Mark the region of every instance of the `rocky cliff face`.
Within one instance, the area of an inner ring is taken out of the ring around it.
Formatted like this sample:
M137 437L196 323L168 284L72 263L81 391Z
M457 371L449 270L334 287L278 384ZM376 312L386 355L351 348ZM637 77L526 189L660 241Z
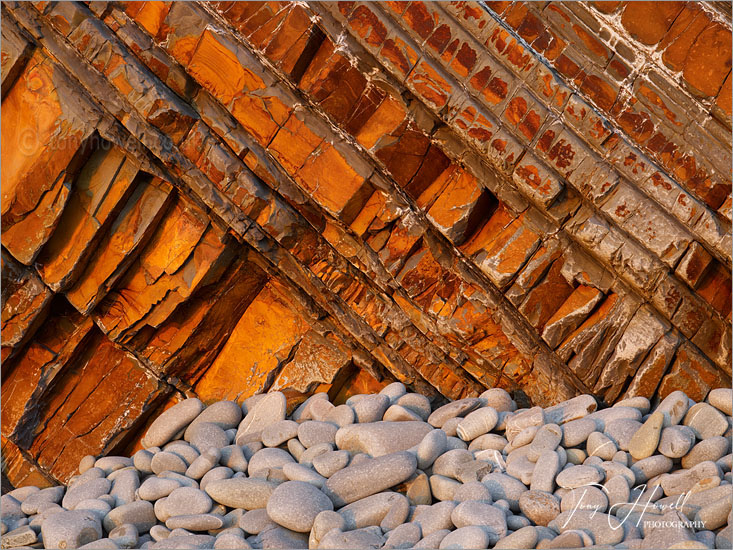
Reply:
M211 2L9 2L2 5L2 446L5 473L14 485L67 480L83 455L133 449L149 418L188 395L207 401L244 398L272 388L286 392L293 405L317 389L337 400L399 380L430 397L462 398L495 386L524 392L534 404L547 405L586 392L610 403L627 396L663 397L680 388L696 401L731 381L731 23L727 3L675 2Z

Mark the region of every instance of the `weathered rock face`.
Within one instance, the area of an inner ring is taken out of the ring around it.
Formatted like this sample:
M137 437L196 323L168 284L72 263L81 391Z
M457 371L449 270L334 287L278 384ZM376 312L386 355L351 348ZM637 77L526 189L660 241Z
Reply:
M731 382L731 83L730 18L713 3L555 2L312 2L153 2L5 3L2 8L2 423L4 471L14 485L67 480L81 457L137 448L148 419L187 396L240 402L261 391L282 390L291 408L315 390L327 391L337 404L398 379L428 397L465 398L493 386L525 392L533 404L547 406L585 392L610 402L633 396L664 397L680 388L696 401Z

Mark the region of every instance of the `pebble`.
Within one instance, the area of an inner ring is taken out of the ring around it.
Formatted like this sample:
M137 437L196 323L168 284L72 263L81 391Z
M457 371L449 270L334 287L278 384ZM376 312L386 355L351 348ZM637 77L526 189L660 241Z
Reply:
M311 421L305 421L298 426L297 431L297 437L306 449L322 443L335 443L335 436L340 427L329 422Z
M506 516L502 510L490 504L479 501L466 501L457 505L453 510L451 514L451 520L455 526L459 528L471 526L480 526L489 536L489 541L492 545L507 534Z
M297 436L298 432L298 424L291 420L282 420L268 426L264 429L262 431L261 439L263 444L268 447L277 447L283 443Z
M350 460L350 452L343 450L337 451L329 451L314 457L312 463L316 471L322 476L328 478L340 470L346 467Z
M111 510L105 517L103 521L104 528L108 531L125 524L133 524L139 533L144 533L157 523L153 505L149 501L140 500L119 506Z
M72 510L74 511L64 511L51 515L44 520L41 529L44 547L61 549L70 548L76 548L99 539L103 536L102 527L98 518L92 512Z
M563 470L557 475L556 480L557 485L566 489L570 489L602 482L604 477L602 471L592 466L582 465L578 466L572 466Z
M723 435L729 426L728 422L722 413L712 406L706 403L697 403L690 408L684 418L683 424L691 428L697 438L702 440Z
M150 426L141 441L144 448L159 447L171 440L179 432L195 419L204 409L204 405L198 398L189 398L178 403L158 416Z
M347 450L353 453L365 453L375 457L406 450L420 443L427 433L432 430L431 425L423 422L389 422L379 421L368 424L354 424L340 428L335 434L335 442L338 449Z
M206 493L215 501L226 506L234 508L241 508L247 510L251 510L259 508L266 508L268 499L278 484L274 482L256 478L232 478L219 480L209 482L205 488Z
M377 457L362 464L349 466L331 476L325 484L324 491L331 499L335 506L339 507L387 489L406 480L416 471L417 463L415 456L405 451Z
M519 409L506 391L497 389L431 410L430 400L395 383L378 395L354 395L343 405L333 406L324 392L310 397L287 418L284 395L277 392L247 399L241 408L231 401L203 409L193 400L182 401L199 410L185 422L169 417L151 433L159 442L128 457L84 457L67 487L21 488L2 496L3 548L12 544L48 545L45 534L57 516L73 512L72 521L55 527L57 534L74 536L83 520L97 526L82 545L91 548L334 548L338 547L433 548L447 547L546 548L578 546L624 550L646 550L651 547L699 548L725 544L730 540L731 500L730 418L725 415L732 392L726 389L711 391L706 403L695 403L681 392L672 393L654 410L646 398L631 397L598 412L592 396L579 396L552 407ZM666 520L698 521L705 529L681 525L662 529L643 522Z
M696 439L694 431L687 426L676 425L667 427L662 430L658 448L659 452L668 458L675 459L681 458L689 452L695 443Z
M487 549L491 543L491 536L486 530L480 527L471 525L459 528L446 535L441 541L439 546L440 550L469 550Z
M519 501L519 508L523 514L537 525L546 526L556 517L560 514L561 510L560 506L561 502L556 496L548 492L534 490L530 490L521 494Z
M375 395L364 395L352 405L355 417L357 423L372 423L381 420L388 407L390 406L390 401L389 396L377 394Z
M662 412L656 411L649 416L649 417L636 432L630 440L628 451L635 460L640 460L649 457L656 451L659 441L662 428L665 420L665 416Z
M733 389L729 388L718 388L710 391L707 397L707 401L713 406L728 416L733 415Z

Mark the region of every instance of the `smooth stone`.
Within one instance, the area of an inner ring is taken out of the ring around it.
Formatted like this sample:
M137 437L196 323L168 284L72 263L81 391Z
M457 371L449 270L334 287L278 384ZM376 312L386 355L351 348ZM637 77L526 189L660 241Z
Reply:
M131 524L124 524L115 528L109 532L109 539L113 541L119 548L138 548L139 534L137 528Z
M398 399L407 393L407 390L405 386L402 382L394 382L389 384L380 390L379 395L383 395L389 398L391 403L395 403Z
M322 399L316 399L311 402L308 408L311 418L296 418L295 415L291 415L291 419L300 422L308 420L325 421L326 417L336 408L327 398Z
M165 471L157 475L159 478L168 479L173 479L181 484L181 486L199 488L199 483L195 480L189 478L184 475L174 472L169 471Z
M333 504L327 496L311 484L299 481L289 481L280 485L274 490L269 499L266 507L269 517L278 524L296 532L309 532L318 513L327 510L333 510Z
M689 409L689 397L683 392L678 390L671 393L658 405L655 411L664 414L664 427L679 424Z
M628 451L635 460L639 460L647 458L653 455L657 448L665 418L663 412L655 411L649 417L631 439Z
M546 451L554 451L558 446L562 439L562 429L556 424L545 424L538 429L529 446L527 456L530 461L536 462L542 453Z
M406 409L410 410L419 415L422 421L426 421L432 411L429 398L421 394L415 393L407 393L398 399L395 404Z
M115 477L110 476L107 478L113 480L113 484L109 494L114 498L117 506L129 503L135 501L135 494L140 485L140 481L138 473L134 468L117 470Z
M309 548L318 548L321 538L334 529L341 531L345 530L344 518L336 512L332 511L324 511L317 515L310 533L309 540Z
M585 442L590 434L597 430L596 422L588 418L582 418L570 421L563 425L562 430L563 432L562 445L566 447L574 447L580 445Z
M730 442L727 438L720 436L706 439L694 445L690 451L686 455L682 457L681 462L683 468L691 468L702 462L709 461L717 461L729 452Z
M343 532L338 529L334 529L325 535L320 541L319 548L326 550L361 549L379 548L383 546L385 539L379 528L374 526L351 531Z
M170 517L165 523L166 528L171 529L185 529L189 531L206 531L220 529L224 524L222 516L213 514L187 514Z
M109 493L112 485L108 479L104 478L97 478L82 484L78 484L67 489L66 493L62 500L62 506L68 510L73 509L80 501L91 499L95 499L101 496Z
M464 398L464 399L453 401L433 411L428 418L427 422L432 426L436 428L441 428L446 421L466 414L482 406L482 401L477 398Z
M151 464L154 453L153 453L146 449L142 449L133 454L133 464L136 469L142 473L147 474L153 473Z
M663 429L661 435L658 447L658 451L665 456L672 459L677 459L682 457L688 453L696 442L695 434L692 429L686 426L675 425Z
M91 542L79 547L79 550L116 550L120 548L116 541L109 538L102 538Z
M377 457L362 464L349 466L332 475L325 484L324 491L331 499L336 507L340 507L360 499L382 491L406 480L416 471L417 461L413 454L405 452L400 452Z
M581 510L563 512L552 521L548 526L560 533L570 530L582 530L590 532L596 544L606 544L613 545L617 544L623 540L624 534L621 522L616 517L603 513Z
M532 526L528 526L518 529L513 533L499 540L493 547L496 550L522 549L527 548L535 548L538 540L538 532L536 527Z
M721 498L702 507L695 515L694 520L709 530L714 530L724 526L728 523L728 518L731 511L731 497L729 496L726 498Z
M311 467L314 459L322 454L334 451L334 446L329 443L323 443L321 444L315 445L308 449L305 449L301 455L298 460L299 463L306 466Z
M320 489L325 485L326 478L322 476L310 468L296 463L288 463L283 466L283 472L289 481L299 481L308 483Z
M99 468L104 471L105 475L108 475L117 470L128 467L133 465L132 458L117 456L107 456L99 458L95 463L93 467Z
M206 535L199 535L189 534L180 536L171 536L163 540L155 542L150 548L152 550L189 550L208 549L212 548L215 540L214 536Z
M170 518L178 515L201 514L207 513L211 510L212 504L212 500L208 494L202 490L191 487L181 487L171 492L166 501L165 509Z
M481 527L475 526L465 526L449 533L442 539L439 546L440 550L470 550L487 549L491 543L491 538L489 533Z
M537 525L546 526L561 513L561 504L559 499L551 493L541 491L531 490L523 493L519 499L519 508L523 514Z
M490 388L482 393L479 397L485 405L491 407L498 412L512 412L516 410L517 406L507 391L501 388Z
M455 491L461 486L460 482L448 477L435 474L429 477L430 489L432 497L440 501L450 501L454 500Z
M409 506L406 497L398 493L390 491L386 491L361 499L339 509L338 512L343 518L342 530L350 530L374 525L379 526L394 507L400 508L403 505ZM409 511L409 508L404 508L404 512Z
M47 548L70 549L79 547L102 538L103 534L101 523L97 517L90 511L62 511L46 518L41 527L41 532L44 546Z
M552 492L555 487L555 479L561 468L560 457L558 453L552 450L545 450L539 457L532 471L530 479L530 489L536 491Z
M451 501L444 501L429 506L425 506L418 514L417 511L412 521L420 526L424 538L437 531L448 529L453 529L454 525L451 518L452 513L456 506L456 503Z
M226 506L233 508L239 508L250 510L261 508L266 508L268 499L279 484L274 482L256 478L231 478L219 480L209 482L205 488L206 493L215 501Z
M335 439L337 447L343 450L347 450L353 453L365 453L377 457L409 449L414 446L419 444L428 432L432 431L432 427L428 424L423 422L388 422L381 421L368 424L355 424L343 427L336 432Z
M309 448L322 443L335 443L335 437L339 427L329 422L309 421L305 421L298 426L297 433L298 438L305 448Z
M538 406L529 409L519 410L507 417L506 421L505 436L510 442L520 433L527 428L535 426L541 426L545 421L544 412L542 408Z
M458 504L451 514L451 520L455 526L459 528L471 526L480 526L489 536L490 544L494 544L500 539L507 535L507 531L506 516L502 510L490 504L479 501L467 501Z
M103 521L103 526L108 532L124 524L133 524L139 533L146 533L157 521L153 505L147 501L139 500L114 508L106 515Z
M395 549L412 548L420 540L422 535L420 527L416 524L412 523L405 523L390 531L383 547L385 549Z
M579 466L572 466L561 471L556 478L556 482L558 486L569 489L580 487L602 482L604 477L602 471L592 466L583 465Z
M501 451L508 445L508 441L503 436L496 434L485 434L473 440L469 445L468 450L473 451L492 450Z
M268 426L274 423L285 419L286 415L286 400L285 395L281 392L274 392L266 394L254 401L252 405L247 407L247 411L246 415L240 423L238 427L235 440L236 444L241 445L246 442L247 437L262 431Z
M222 400L211 404L204 409L191 423L184 434L184 438L187 442L191 438L187 436L187 432L197 424L202 422L213 423L217 425L224 430L237 428L242 419L242 409L236 402L232 401Z
M510 514L506 517L508 532L515 531L531 525L531 521L527 518L520 515L516 515Z
M222 534L217 535L213 548L216 550L247 550L252 548L245 538L233 533Z
M637 484L643 483L656 476L670 471L673 466L672 460L662 455L654 455L647 458L640 460L632 465L631 470L634 472Z
M8 505L11 498L15 502L21 503L30 495L41 490L39 487L31 486L24 486L12 490L2 496L2 503Z
M110 511L112 508L112 504L100 499L88 499L80 502L75 506L74 510L81 510L88 511L94 514L101 522ZM41 513L44 517L48 515L47 513Z
M603 513L607 511L609 502L603 490L593 486L585 486L569 490L562 498L561 503L561 512L577 510L597 511Z
M474 461L473 454L466 449L454 449L445 452L436 459L432 466L432 472L439 475L456 479L460 466L466 463Z
M300 461L302 455L306 450L302 443L297 439L291 439L287 441L287 446L288 452L297 460L295 461Z
M179 432L193 421L204 409L204 405L198 398L189 398L178 403L158 416L148 429L141 441L143 448L159 447L171 440Z
M277 525L269 516L265 508L261 508L245 512L238 521L238 527L247 533L256 535L270 528L276 527Z
M427 505L432 503L432 495L430 490L429 477L424 473L419 473L415 478L408 482L406 495L411 505Z
M332 423L340 427L343 427L354 423L356 419L354 411L350 406L343 404L337 406L328 413L322 420L328 422Z
M597 403L594 397L588 394L584 394L572 398L544 410L544 414L545 422L549 424L561 424L584 417L596 411L597 407Z
M269 468L281 468L285 463L295 462L292 456L285 450L278 448L263 448L254 454L249 461L247 472L251 477L255 472Z
M586 452L581 449L567 449L566 454L566 458L568 463L575 465L582 465L585 460L587 456Z
M417 452L418 468L424 470L432 465L436 459L446 451L447 445L447 437L444 431L440 429L436 429L428 432L418 444Z
M651 404L648 398L641 396L635 396L618 401L612 406L617 407L631 407L639 409L642 414L647 414L651 408Z
M605 432L606 425L611 422L618 420L634 420L641 423L643 415L639 409L632 407L613 407L596 411L586 417L593 420L597 423L597 430Z
M64 495L66 487L62 486L55 486L46 488L31 494L21 502L21 511L26 515L33 515L37 513L40 506L50 502L56 504L60 503Z
M424 421L424 418L420 415L412 410L402 406L395 404L389 407L383 416L383 420L392 422L413 421Z
M460 464L456 470L456 476L457 480L463 483L478 481L484 477L484 476L492 471L493 467L491 462L482 460L473 460L471 461Z
M439 546L442 541L447 535L451 533L450 529L440 529L442 530L435 531L425 536L417 543L412 547L415 549L436 550L434 549L439 548Z
M184 474L188 468L188 465L181 456L173 452L161 451L153 456L151 463L152 470L155 474L159 474L165 471L169 471Z
M384 414L390 405L390 399L387 395L374 394L372 395L365 395L360 399L351 405L353 409L357 423L370 423L382 420Z
M331 404L327 393L323 392L318 392L309 397L294 410L290 416L290 419L298 423L302 422L306 420L310 420L314 418L314 414L321 416L333 409L333 404Z
M481 481L489 490L494 501L505 500L513 511L519 512L519 498L528 488L520 481L508 475L498 472L492 472L483 478Z
M605 480L607 480L617 476L620 476L624 478L630 486L634 484L636 476L632 470L620 463L611 461L603 461L598 467L605 473Z
M628 502L630 497L630 489L628 481L622 476L615 476L605 481L604 486L605 497L607 498L610 511L612 512L614 506Z
M477 437L489 433L496 425L498 421L498 416L497 411L490 407L483 407L468 414L459 423L456 429L457 436L464 441L471 441Z
M710 391L707 397L707 401L713 406L728 416L733 416L733 389L729 388L718 388Z
M291 420L282 420L272 424L263 429L261 437L263 444L267 447L276 447L292 438L296 437L298 433L298 429L299 425L295 422Z
M697 438L702 440L723 435L729 426L728 422L723 414L714 407L706 403L697 403L690 408L684 418L683 424L691 428Z
M584 537L589 538L587 534L582 531L574 530L569 530L551 539L549 538L539 542L536 547L541 550L560 549L583 548L585 545Z
M223 429L214 423L208 422L200 422L186 431L190 444L199 451L199 453L203 452L210 448L221 448L229 445L229 438Z
M190 464L185 473L187 477L197 480L199 480L208 472L218 464L221 457L221 450L214 448L209 448L200 455Z
M611 460L618 450L615 443L611 439L601 432L592 432L588 438L587 443L587 451L590 456L597 456L604 460Z
M619 449L623 451L628 451L632 439L637 432L641 428L642 423L633 419L618 419L607 423L603 432L614 441Z
M314 457L312 462L313 466L318 473L325 478L329 478L338 471L346 467L350 460L350 452L343 450L337 451L330 451Z
M240 446L236 445L228 445L221 448L219 453L220 455L219 463L223 466L230 468L235 472L247 472L249 464L244 452ZM212 447L206 451L213 451Z

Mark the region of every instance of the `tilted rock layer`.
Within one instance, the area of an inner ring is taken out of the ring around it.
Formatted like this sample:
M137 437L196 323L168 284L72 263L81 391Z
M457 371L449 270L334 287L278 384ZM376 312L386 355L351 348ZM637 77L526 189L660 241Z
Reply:
M660 400L681 389L696 401L731 383L731 25L726 3L676 2L40 2L2 4L2 441L4 474L14 486L68 481L82 457L134 450L149 420L186 397L241 402L259 391L284 391L290 410L317 389L341 404L353 394L373 392L395 380L432 399L476 397L487 387L501 387L536 405L548 406L580 394L593 394L608 404L636 396ZM413 414L398 409L389 414L407 421Z
M432 407L429 399L396 381L375 394L358 394L336 407L324 392L314 394L287 416L287 397L281 392L257 394L239 403L220 400L207 407L197 398L188 398L160 414L147 429L141 441L143 447L131 457L85 455L67 487L21 487L2 496L2 547L85 548L343 549L414 548L457 550L590 547L621 550L730 548L733 535L730 437L732 426L733 389L713 388L705 402L696 403L681 391L672 392L653 409L645 397L626 398L610 408L597 410L597 401L587 393L549 407L521 408L502 388L492 388L479 395Z

